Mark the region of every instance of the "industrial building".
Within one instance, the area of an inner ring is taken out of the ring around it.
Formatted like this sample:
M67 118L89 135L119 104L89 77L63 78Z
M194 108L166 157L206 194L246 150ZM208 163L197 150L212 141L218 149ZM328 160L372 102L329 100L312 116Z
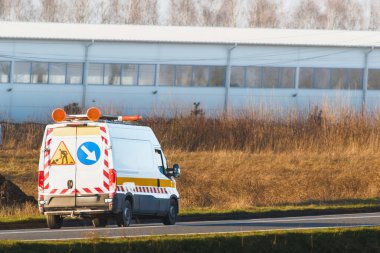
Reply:
M370 110L380 106L380 32L366 31L340 31L193 27L72 24L0 22L0 120L23 121L47 121L52 109L74 103L84 108L97 105L105 112L149 115L153 113L166 114L175 111L190 112L194 103L199 103L208 116L222 112L261 106L283 110L291 108L307 110L316 105L346 106L358 109L365 108Z

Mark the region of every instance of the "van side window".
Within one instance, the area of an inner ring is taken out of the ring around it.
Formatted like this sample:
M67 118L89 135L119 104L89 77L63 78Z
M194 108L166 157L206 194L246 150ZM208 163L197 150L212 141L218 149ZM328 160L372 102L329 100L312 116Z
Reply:
M161 150L155 149L155 156L156 164L158 168L159 171L163 174L165 174L165 172L163 160L162 154Z

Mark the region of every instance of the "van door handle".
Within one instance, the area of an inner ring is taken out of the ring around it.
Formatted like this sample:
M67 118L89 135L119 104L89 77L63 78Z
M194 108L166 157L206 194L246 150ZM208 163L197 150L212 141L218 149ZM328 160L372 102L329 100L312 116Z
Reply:
M68 180L67 183L67 185L68 189L72 189L73 187L73 181L72 180Z

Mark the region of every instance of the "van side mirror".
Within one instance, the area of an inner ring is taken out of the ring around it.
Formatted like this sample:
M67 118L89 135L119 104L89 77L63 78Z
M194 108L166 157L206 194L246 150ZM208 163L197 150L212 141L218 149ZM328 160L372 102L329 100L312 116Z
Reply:
M174 164L173 167L173 176L176 178L180 176L180 166L178 164Z

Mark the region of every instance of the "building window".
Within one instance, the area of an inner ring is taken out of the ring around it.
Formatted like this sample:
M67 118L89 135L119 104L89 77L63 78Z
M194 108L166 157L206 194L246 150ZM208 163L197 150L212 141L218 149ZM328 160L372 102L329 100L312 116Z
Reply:
M29 62L15 62L14 65L14 82L19 83L30 83L31 63Z
M0 83L9 83L10 81L10 62L0 62Z
M380 89L380 69L369 69L368 74L368 89L372 90L377 89L375 90Z
M49 83L56 84L63 84L65 83L66 65L65 63L50 63L49 68Z
M299 88L313 88L313 68L300 68L299 84Z
M192 82L192 66L176 66L176 86L191 86Z
M39 84L44 84L48 83L48 63L44 63L34 62L32 64L32 83Z
M130 86L133 85L137 85L138 67L138 65L134 64L123 64L122 67L122 85Z
M210 66L210 81L209 85L213 87L222 87L224 86L225 72L225 67L223 66Z
M69 84L82 84L83 65L82 63L69 63L67 64L67 68L66 83Z
M90 84L103 84L103 77L104 65L102 64L89 64L88 67L88 78L87 83Z
M361 69L348 69L347 71L348 87L346 88L351 89L362 89L363 75L363 70Z
M246 80L246 86L248 87L255 88L259 88L263 85L261 85L262 79L262 68L260 67L255 67L251 66L253 67L247 67Z
M207 66L194 66L193 69L193 82L192 80L193 86L208 86L209 72L209 67Z
M330 80L330 73L329 69L325 68L316 68L314 71L314 87L312 88L321 89L327 89L329 88Z
M231 67L231 78L230 87L244 87L245 85L245 67Z
M165 86L173 86L175 77L174 72L175 74L175 69L174 65L160 65L160 85Z
M280 68L279 79L279 83L278 87L281 88L295 88L295 77L296 69L294 68Z
M276 88L278 84L279 74L279 68L273 67L264 67L263 70L263 88Z
M121 81L120 79L121 77L121 65L119 64L105 64L104 69L104 84L113 85L120 85Z
M346 87L346 69L336 68L332 69L331 70L331 75L330 82L331 80L330 88L333 89L345 89Z
M139 74L138 85L143 86L150 86L154 85L155 77L155 65L139 65Z

